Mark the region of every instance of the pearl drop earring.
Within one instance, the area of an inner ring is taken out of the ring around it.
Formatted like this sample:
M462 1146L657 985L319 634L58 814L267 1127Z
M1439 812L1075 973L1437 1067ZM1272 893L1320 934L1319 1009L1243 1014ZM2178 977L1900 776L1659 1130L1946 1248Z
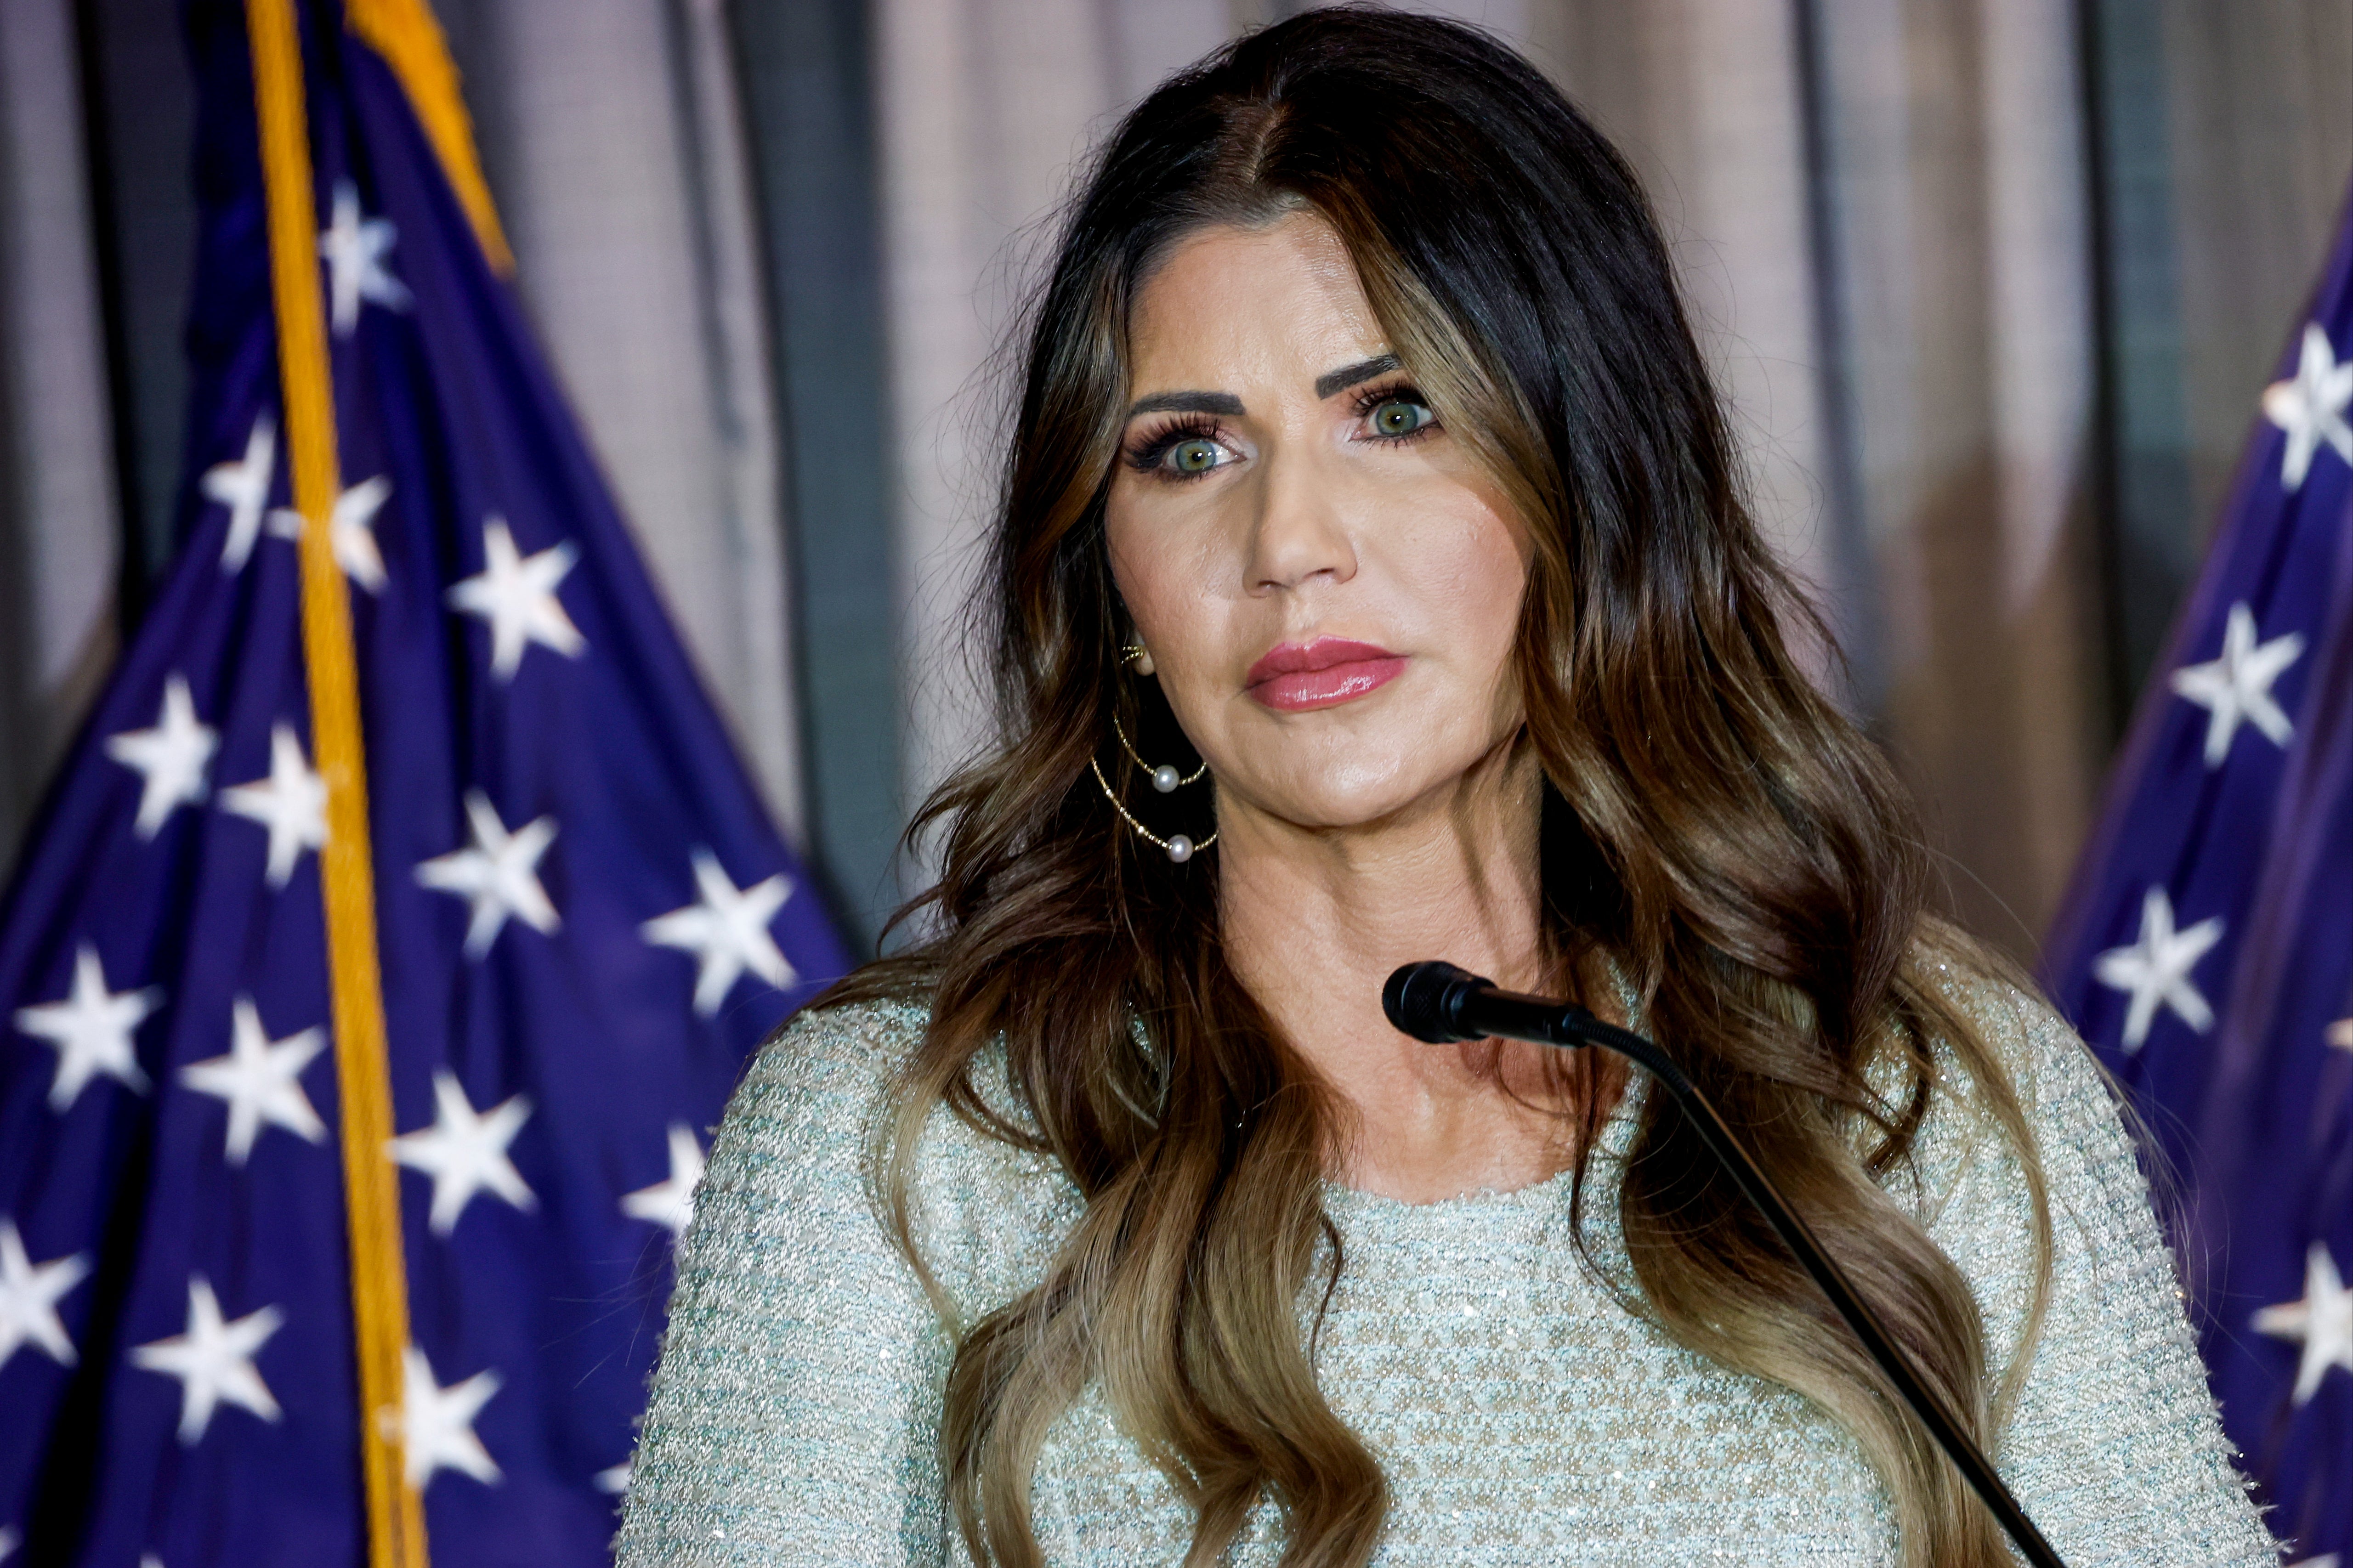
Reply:
M1163 850L1171 861L1181 864L1190 859L1195 853L1216 843L1216 832L1197 845L1187 835L1178 834L1164 838L1148 828L1130 812L1105 778L1098 761L1090 757L1090 765L1098 784L1116 812L1137 835ZM1188 775L1172 763L1152 764L1145 762L1127 736L1115 713L1111 723L1120 745L1135 767L1145 773L1156 792L1166 795L1199 781L1208 772L1206 760ZM1121 663L1134 665L1140 675L1153 675L1155 668L1149 654L1139 642L1124 648Z
M1197 783L1207 773L1207 763L1203 763L1189 775L1181 774L1177 766L1166 763L1154 765L1145 762L1126 736L1115 714L1112 721L1115 735L1133 763L1147 774L1155 790L1162 794L1169 794L1180 787Z

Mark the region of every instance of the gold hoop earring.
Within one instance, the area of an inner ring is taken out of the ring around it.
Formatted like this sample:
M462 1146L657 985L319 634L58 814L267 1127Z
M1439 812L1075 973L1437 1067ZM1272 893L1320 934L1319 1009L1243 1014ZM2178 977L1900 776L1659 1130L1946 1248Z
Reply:
M1173 863L1183 864L1198 851L1214 846L1219 835L1215 832L1197 845L1188 836L1179 833L1164 838L1148 828L1128 808L1109 784L1095 756L1090 755L1090 768L1104 795L1128 826L1141 837L1162 850ZM1154 765L1145 762L1127 736L1115 712L1110 719L1114 734L1132 764L1147 775L1156 792L1166 795L1200 781L1208 772L1206 759L1187 776L1173 764ZM1149 652L1139 643L1128 645L1122 650L1121 664L1134 664L1139 673L1147 676L1155 672Z
M1146 763L1125 735L1115 713L1111 721L1115 735L1134 764L1146 773L1155 790L1162 794L1170 794L1178 788L1198 783L1208 772L1208 764L1204 761L1190 775L1183 775L1174 764L1151 764Z
M1213 847L1219 836L1214 831L1198 845L1183 833L1172 835L1165 838L1155 834L1133 815L1112 789L1096 759L1091 755L1090 767L1100 787L1119 816L1136 835L1162 850L1172 862L1181 864L1190 859L1196 852Z

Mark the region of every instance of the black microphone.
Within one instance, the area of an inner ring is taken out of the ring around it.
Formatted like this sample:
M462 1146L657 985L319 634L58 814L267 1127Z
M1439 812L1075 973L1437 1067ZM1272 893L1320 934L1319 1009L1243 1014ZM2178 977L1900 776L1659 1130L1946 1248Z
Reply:
M1638 1034L1606 1023L1575 1004L1502 990L1488 980L1442 961L1423 961L1397 968L1383 987L1383 1011L1396 1029L1424 1043L1441 1044L1500 1037L1567 1048L1599 1044L1631 1059L1665 1088L1722 1167L1775 1228L2026 1559L2037 1568L2064 1568L2064 1564L2007 1488L1989 1460L1915 1371L1875 1315L1704 1095L1656 1044Z
M1570 1004L1501 990L1492 982L1442 961L1424 961L1397 968L1383 987L1383 1006L1389 1022L1401 1032L1425 1043L1440 1044L1502 1037L1567 1047L1588 1045L1592 1028L1604 1026L1589 1013Z

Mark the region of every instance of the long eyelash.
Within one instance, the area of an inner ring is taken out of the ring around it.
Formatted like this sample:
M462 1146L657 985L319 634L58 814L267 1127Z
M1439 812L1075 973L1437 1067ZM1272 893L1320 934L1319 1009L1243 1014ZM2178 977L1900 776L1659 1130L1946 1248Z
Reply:
M1430 406L1428 399L1410 383L1392 383L1388 384L1370 386L1359 392L1355 403L1354 416L1362 420L1381 405L1395 401L1409 401L1426 407ZM1397 436L1374 436L1372 439L1391 443L1409 443L1434 432L1442 426L1434 413L1430 422L1410 432Z
M1124 460L1136 471L1148 473L1157 470L1169 450L1178 444L1190 439L1219 440L1222 435L1222 427L1211 419L1193 416L1181 417L1130 442L1124 449Z

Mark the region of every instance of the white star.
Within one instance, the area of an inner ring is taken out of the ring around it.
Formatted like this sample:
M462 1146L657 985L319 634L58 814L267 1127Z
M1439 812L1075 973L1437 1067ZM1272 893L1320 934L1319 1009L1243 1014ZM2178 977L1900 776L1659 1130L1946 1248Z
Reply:
M691 855L700 901L643 922L639 930L647 942L695 953L701 961L693 1003L698 1016L712 1016L745 968L775 987L790 986L797 976L769 934L768 926L794 889L789 879L778 873L747 889L738 889L710 850L698 846Z
M392 488L388 478L378 476L341 491L330 512L330 540L332 555L347 577L372 594L380 592L387 577L373 527L375 515L388 498ZM269 513L269 530L274 536L299 541L304 522L300 512L290 509L277 509Z
M539 880L536 867L557 832L553 816L543 815L510 834L489 799L480 790L469 790L465 797L472 846L417 864L415 874L420 885L469 899L472 909L464 949L470 959L486 954L511 914L543 935L559 928L561 921Z
M598 1490L613 1496L620 1496L625 1494L631 1479L633 1461L625 1459L619 1463L596 1472L593 1479L593 1483Z
M409 291L385 267L385 258L396 239L396 227L388 218L363 218L358 191L349 179L334 184L331 225L319 235L319 251L329 266L332 326L336 336L346 336L355 328L363 300L398 311L410 303Z
M229 1106L225 1154L230 1166L242 1167L263 1124L280 1127L313 1143L323 1141L326 1131L301 1086L300 1075L326 1046L322 1029L311 1027L278 1042L269 1041L250 996L237 996L233 1005L231 1053L183 1067L178 1077L193 1090L222 1099Z
M72 986L69 997L55 1003L22 1007L14 1015L16 1026L24 1033L47 1039L60 1054L47 1103L61 1115L74 1105L84 1088L98 1075L111 1077L136 1092L144 1093L150 1083L138 1063L132 1036L136 1027L163 1004L163 992L154 986L118 994L109 993L100 961L92 945L83 942L78 949Z
M630 1217L669 1227L674 1239L683 1234L692 1217L694 1191L705 1171L704 1155L692 1131L682 1123L672 1123L668 1130L669 1176L663 1181L625 1195L619 1203L624 1213Z
M2307 1252L2304 1298L2297 1301L2264 1307L2253 1316L2253 1328L2269 1336L2300 1342L2303 1346L2292 1401L2299 1408L2310 1399L2332 1366L2353 1373L2353 1289L2348 1289L2325 1243L2314 1240Z
M447 591L447 600L453 607L488 621L492 634L492 674L500 681L512 679L529 643L538 643L567 657L576 657L586 643L556 598L556 588L576 563L576 552L567 541L525 558L520 555L503 518L491 516L483 524L485 569L480 574L459 581Z
M190 1279L187 1326L183 1335L132 1348L129 1357L136 1366L183 1380L183 1412L177 1433L184 1446L201 1440L217 1406L224 1402L242 1407L273 1423L280 1418L280 1408L251 1361L283 1324L283 1315L275 1306L266 1306L235 1321L225 1321L211 1287L200 1274Z
M255 418L242 459L216 464L207 469L200 484L206 500L228 507L229 523L221 558L223 571L235 574L247 563L260 529L274 473L275 431L273 416L266 410Z
M2316 1557L2302 1559L2286 1565L2286 1568L2338 1568L2340 1555L2333 1552Z
M2353 425L2348 425L2348 408L2353 405L2353 359L2337 363L2324 329L2317 322L2307 322L2302 337L2297 372L2293 379L2271 384L2262 395L2262 407L2267 418L2288 434L2280 474L2284 489L2292 492L2300 488L2318 447L2325 442L2348 464L2353 464Z
M405 1350L401 1427L407 1484L421 1490L437 1470L449 1468L489 1485L499 1483L503 1476L472 1429L480 1409L498 1390L502 1379L489 1368L446 1388L438 1385L426 1355L413 1345Z
M434 1074L436 1120L432 1125L393 1139L387 1150L396 1162L429 1175L434 1186L429 1222L435 1235L448 1237L470 1201L485 1188L520 1210L535 1208L535 1195L512 1163L506 1150L532 1112L529 1098L519 1094L478 1115L456 1077L444 1068Z
M2327 1028L2324 1037L2327 1044L2353 1052L2353 1016L2335 1021Z
M263 825L269 837L266 879L272 888L284 888L304 849L322 847L327 836L325 815L327 791L323 780L308 766L300 742L290 726L280 721L272 726L270 770L266 778L223 790L221 805L225 810Z
M73 1254L37 1266L32 1264L12 1219L0 1216L0 1368L4 1368L19 1349L29 1344L62 1366L75 1366L79 1357L56 1310L56 1303L90 1274L90 1261L87 1254Z
M168 678L154 728L118 732L104 741L107 755L142 774L143 785L134 829L142 839L152 839L177 805L201 803L206 793L206 772L218 746L217 731L198 721L186 679L176 671Z
M2140 931L2135 945L2105 951L2095 958L2094 973L2102 984L2131 994L2131 1000L2121 1042L2126 1052L2136 1052L2144 1043L2161 1002L2192 1028L2203 1034L2214 1023L2211 1008L2189 978L2191 969L2223 935L2224 921L2217 915L2177 933L2169 897L2163 887L2150 887L2145 895Z
M15 1552L19 1543L19 1537L13 1528L0 1527L0 1562L4 1562Z
M2276 744L2284 746L2294 732L2290 721L2270 693L2271 685L2302 653L2305 638L2295 631L2259 644L2254 618L2247 604L2238 603L2229 611L2221 657L2210 662L2185 667L2172 673L2170 683L2176 693L2211 710L2203 755L2208 768L2219 766L2226 757L2238 725L2243 719Z

